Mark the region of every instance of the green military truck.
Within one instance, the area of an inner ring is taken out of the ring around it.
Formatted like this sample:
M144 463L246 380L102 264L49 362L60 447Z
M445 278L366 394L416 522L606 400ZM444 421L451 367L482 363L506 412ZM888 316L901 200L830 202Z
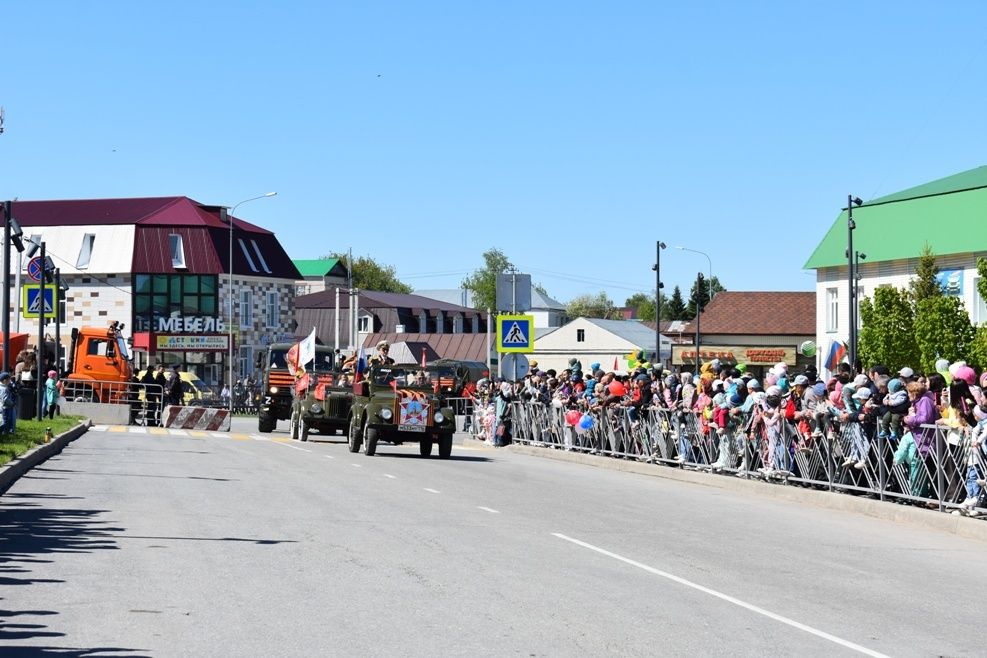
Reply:
M456 420L451 409L447 407L441 394L442 382L454 380L455 374L452 368L439 366L421 367L415 364L375 365L354 388L348 436L348 445L351 452L358 452L362 446L366 455L373 456L381 440L397 445L407 442L418 442L421 456L429 456L435 443L439 446L439 458L450 459Z
M337 432L345 433L349 425L350 410L353 397L352 388L346 382L344 373L336 371L329 373L313 373L309 375L307 390L296 386L289 423L289 432L292 440L307 441L310 430L315 430L321 435L331 435Z
M287 363L287 355L294 343L275 343L257 355L255 365L262 373L262 386L258 418L258 432L269 433L275 429L278 420L290 420L294 406L296 377L290 370ZM315 360L306 365L306 371L314 375L313 379L333 372L335 367L333 349L325 346L316 346Z

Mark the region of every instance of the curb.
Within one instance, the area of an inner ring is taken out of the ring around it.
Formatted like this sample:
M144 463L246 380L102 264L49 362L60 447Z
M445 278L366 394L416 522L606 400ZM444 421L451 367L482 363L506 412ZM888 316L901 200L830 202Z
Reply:
M772 484L756 480L748 480L726 475L722 476L639 462L565 451L553 448L511 444L507 449L515 453L677 481L731 491L755 494L786 501L808 504L821 508L855 513L883 520L937 530L965 538L987 542L987 522L926 509L837 492L824 491L794 485ZM470 439L468 445L482 446L496 450L483 442Z
M39 445L0 468L0 496L4 493L21 477L37 465L58 454L71 442L83 435L91 425L91 421L87 419L78 425L63 433L53 438L51 442Z

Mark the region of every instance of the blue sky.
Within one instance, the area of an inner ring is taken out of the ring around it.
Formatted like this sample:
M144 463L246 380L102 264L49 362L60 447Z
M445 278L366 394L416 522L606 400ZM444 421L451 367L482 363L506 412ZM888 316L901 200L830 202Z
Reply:
M0 198L34 199L185 195L207 204L229 204L273 190L279 196L241 206L237 216L274 230L292 258L314 258L346 248L395 266L401 279L418 288L454 287L496 246L559 300L604 289L618 304L635 291L653 292L655 240L663 240L662 280L687 290L697 271L709 269L704 256L672 249L677 244L709 253L714 273L730 290L810 290L815 278L801 268L851 193L868 199L987 163L986 3L886 2L489 2L43 2L5 3L0 102L6 109L6 132L0 136Z

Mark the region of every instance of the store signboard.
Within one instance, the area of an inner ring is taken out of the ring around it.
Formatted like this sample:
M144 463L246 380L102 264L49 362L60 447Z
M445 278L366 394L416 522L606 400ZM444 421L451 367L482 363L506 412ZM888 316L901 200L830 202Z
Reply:
M229 335L224 335L157 334L155 338L156 351L227 351L229 347Z
M781 362L791 365L796 365L796 347L766 346L756 346L744 347L738 346L700 345L699 355L701 362L708 362L716 359L727 364L742 363L748 365L774 365ZM696 348L691 345L675 345L672 350L672 363L677 365L694 364L696 357Z

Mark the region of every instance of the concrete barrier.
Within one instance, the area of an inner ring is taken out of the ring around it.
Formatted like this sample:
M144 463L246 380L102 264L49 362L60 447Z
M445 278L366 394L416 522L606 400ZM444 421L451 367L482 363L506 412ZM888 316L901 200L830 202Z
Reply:
M230 410L221 408L211 408L196 406L166 406L164 412L164 427L179 429L217 431L229 431L231 426Z
M60 405L60 412L65 415L76 415L89 418L94 424L119 425L128 425L130 416L130 407L126 404L111 404L67 401Z

